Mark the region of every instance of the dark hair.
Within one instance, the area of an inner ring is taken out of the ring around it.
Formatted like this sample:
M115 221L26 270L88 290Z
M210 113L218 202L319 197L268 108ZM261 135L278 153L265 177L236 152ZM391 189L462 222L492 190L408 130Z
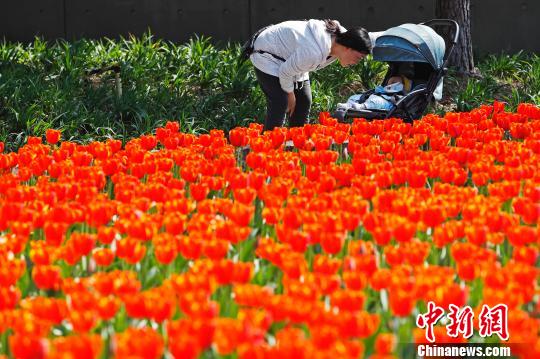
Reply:
M363 53L371 53L372 49L372 45L371 40L369 34L367 30L359 26L353 27L342 33L338 22L334 20L325 19L326 31L335 36L336 42L344 46Z

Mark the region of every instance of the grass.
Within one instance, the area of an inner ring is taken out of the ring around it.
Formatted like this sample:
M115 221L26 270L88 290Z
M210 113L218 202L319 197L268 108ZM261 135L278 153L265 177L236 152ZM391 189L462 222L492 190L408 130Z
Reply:
M257 87L249 63L239 64L235 60L240 46L233 44L218 50L208 39L200 38L179 46L157 40L148 35L141 38L131 38L118 41L107 40L95 41L85 40L69 43L63 41L52 44L48 44L38 39L28 46L4 43L0 45L0 123L1 127L0 140L12 143L23 134L42 134L48 127L61 128L69 137L90 139L108 137L130 137L149 132L169 119L181 120L184 131L200 132L210 128L230 128L243 122L241 116L253 115L253 108L263 108L262 93L250 90ZM85 71L94 68L117 63L121 66L122 96L118 97L114 87L113 74L107 73L92 81L88 81Z
M37 38L30 44L0 42L0 140L16 149L24 142L27 135L41 135L49 128L62 128L65 139L96 140L112 137L128 138L150 132L168 120L180 120L183 131L199 133L215 128L227 130L256 119L262 121L265 111L265 99L257 84L251 64L237 62L240 45L232 42L218 47L208 38L194 38L186 44L176 44L156 39L149 33L139 38L132 37L115 40L108 39L50 43ZM443 112L450 110L466 111L494 99L505 101L514 109L519 102L540 103L540 56L520 53L510 56L489 56L479 62L481 78L461 79L451 75L446 78L446 96L441 105L433 106L430 111ZM350 95L372 87L382 81L387 66L369 58L349 70L336 65L312 74L313 99L312 116L321 111L331 110ZM89 79L86 70L117 64L121 66L122 97L117 96L113 73L107 73Z
M509 110L515 110L520 102L540 103L540 57L536 54L528 55L521 52L513 55L490 55L482 59L478 65L481 76L470 78L459 78L451 73L445 80L445 84L447 92L445 101L448 106L442 108L458 111L469 111L480 105L493 100L507 102Z

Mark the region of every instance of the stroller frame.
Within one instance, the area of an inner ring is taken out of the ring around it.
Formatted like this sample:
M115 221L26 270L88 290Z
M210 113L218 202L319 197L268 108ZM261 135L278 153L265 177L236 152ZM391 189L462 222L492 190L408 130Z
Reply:
M419 24L428 26L432 28L436 26L443 26L449 28L454 31L444 53L442 66L436 69L430 65L431 72L428 77L425 87L419 88L415 88L397 101L392 109L388 111L382 110L360 110L348 109L344 115L335 113L334 117L343 120L357 118L363 118L367 120L382 119L396 117L401 118L406 122L411 122L423 116L429 104L433 98L433 94L439 82L446 74L448 70L446 66L457 42L459 37L459 26L456 21L449 19L433 19ZM390 77L394 75L397 62L390 63L390 67L386 74L382 84L386 85ZM362 93L362 99L367 99L370 95L374 93L373 89Z

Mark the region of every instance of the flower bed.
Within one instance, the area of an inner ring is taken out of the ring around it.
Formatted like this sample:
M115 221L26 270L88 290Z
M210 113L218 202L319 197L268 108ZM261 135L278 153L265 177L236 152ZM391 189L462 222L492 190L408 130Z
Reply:
M521 103L515 113L505 112L501 102L465 113L447 113L444 117L429 115L411 125L396 119L368 122L356 119L352 124L340 124L323 112L317 124L262 133L260 125L232 129L227 137L220 129L201 136L181 133L175 122L124 144L117 139L83 145L61 140L59 131L48 130L45 142L33 136L15 153L0 153L0 329L2 354L18 358L101 357L133 357L158 358L168 354L178 358L237 354L240 358L402 356L412 349L405 343L426 342L426 331L416 326L418 315L425 312L430 301L447 310L451 305L470 306L477 318L483 306L507 305L509 343L518 343L512 353L525 357L539 357L538 264L540 197L540 107ZM452 337L441 323L433 328L437 342L497 342L496 338L480 336L476 325L472 338Z

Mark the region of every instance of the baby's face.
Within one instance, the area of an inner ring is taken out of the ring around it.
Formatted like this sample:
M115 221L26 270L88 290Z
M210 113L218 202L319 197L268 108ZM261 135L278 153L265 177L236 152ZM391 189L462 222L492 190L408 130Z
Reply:
M391 77L388 81L388 85L390 85L396 83L401 83L402 81L401 77L397 76L395 76Z

